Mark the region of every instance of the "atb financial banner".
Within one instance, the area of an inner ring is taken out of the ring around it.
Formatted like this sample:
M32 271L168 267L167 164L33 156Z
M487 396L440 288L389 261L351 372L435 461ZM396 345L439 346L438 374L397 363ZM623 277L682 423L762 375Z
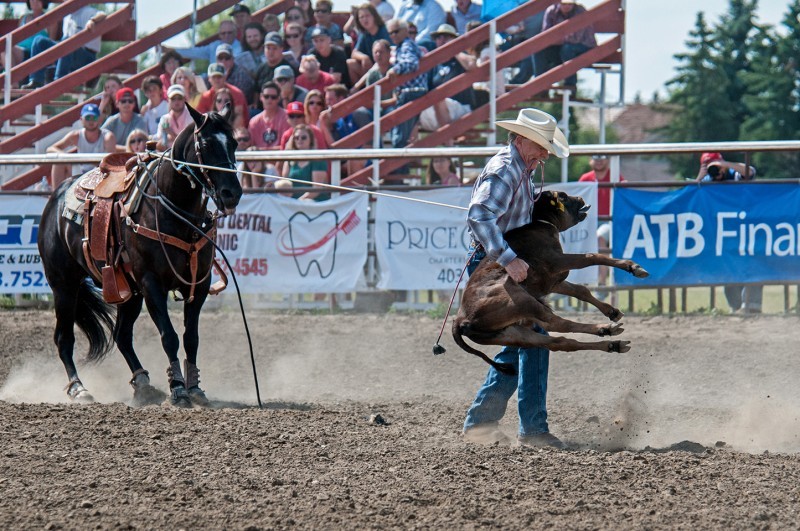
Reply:
M367 255L367 197L362 194L351 194L321 202L301 201L276 195L248 195L244 195L234 215L219 220L217 242L228 258L242 291L248 293L292 293L343 292L355 290L362 277ZM227 268L219 256L220 264ZM228 289L233 289L231 280Z
M379 288L402 290L431 289L453 289L466 263L470 237L467 227L465 210L394 199L380 196L376 204L375 241L379 270ZM567 253L597 252L597 208L592 208L586 220L561 235L562 246ZM468 205L471 192L471 187L463 187L393 194L398 196L417 198L444 204L464 207ZM581 196L590 204L596 204L597 183L564 183L545 187ZM596 282L597 274L596 268L588 268L570 273L569 281L589 284Z
M732 184L694 186L671 192L646 192L623 188L616 191L613 215L613 255L618 258L633 259L651 273L647 279L638 279L619 271L614 271L617 285L678 285L800 281L800 188L796 185Z

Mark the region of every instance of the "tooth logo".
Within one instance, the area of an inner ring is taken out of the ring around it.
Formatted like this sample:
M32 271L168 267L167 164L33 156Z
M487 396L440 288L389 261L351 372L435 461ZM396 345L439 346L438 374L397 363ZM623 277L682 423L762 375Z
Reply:
M312 265L315 265L321 278L326 278L331 275L334 269L337 240L337 235L340 231L348 234L361 222L354 209L350 211L340 223L336 211L327 210L312 218L303 212L297 212L289 218L288 226L284 228L278 236L278 252L283 256L293 256L299 273L303 278L308 275Z

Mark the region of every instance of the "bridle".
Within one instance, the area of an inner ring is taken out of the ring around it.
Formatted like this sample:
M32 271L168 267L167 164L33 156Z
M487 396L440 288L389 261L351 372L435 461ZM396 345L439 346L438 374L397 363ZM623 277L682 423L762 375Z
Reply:
M195 153L202 178L198 177L193 168L184 163L175 160L174 156L169 157L170 162L174 170L187 178L192 189L194 189L199 184L205 197L204 204L204 210L207 204L208 198L212 198L217 208L217 212L214 216L215 220L219 213L224 210L220 203L221 199L218 195L216 188L208 172L208 168L204 163L201 146L201 137L200 133L207 123L209 119L209 115L205 114L202 123L198 127L196 123L192 134L194 142ZM226 149L225 152L226 160L218 167L235 170L236 166L230 158ZM169 150L165 151L163 156L172 151L171 147Z

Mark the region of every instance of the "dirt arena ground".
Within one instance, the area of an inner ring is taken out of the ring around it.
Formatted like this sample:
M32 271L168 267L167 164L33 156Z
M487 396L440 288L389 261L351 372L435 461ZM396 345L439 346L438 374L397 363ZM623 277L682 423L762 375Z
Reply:
M480 360L458 350L448 336L446 356L430 355L441 321L418 315L330 315L249 313L264 409L257 408L249 357L240 316L231 310L204 313L200 365L203 385L216 408L179 410L164 406L130 409L129 372L116 351L100 366L80 368L84 383L101 403L90 405L67 404L63 388L67 380L51 341L53 317L49 311L0 311L0 529L277 529L410 528L797 529L800 525L800 318L767 315L750 319L730 316L630 317L622 338L634 341L630 354L577 353L552 355L549 400L551 430L576 448L570 451L540 450L509 444L472 444L461 440L462 417L487 369ZM166 363L153 324L143 315L137 326L137 346L155 384L166 390ZM502 426L513 439L517 424L513 402ZM599 313L579 315L583 321L598 321ZM368 421L376 413L387 421L383 426Z

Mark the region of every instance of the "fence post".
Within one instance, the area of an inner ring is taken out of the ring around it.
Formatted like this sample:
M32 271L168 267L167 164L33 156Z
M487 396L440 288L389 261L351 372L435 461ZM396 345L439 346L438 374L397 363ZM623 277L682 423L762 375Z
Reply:
M381 129L380 124L382 107L381 104L381 88L380 84L374 84L373 109L373 149L380 149L381 145ZM372 159L373 169L372 180L374 186L379 186L380 178L380 164L379 159Z

